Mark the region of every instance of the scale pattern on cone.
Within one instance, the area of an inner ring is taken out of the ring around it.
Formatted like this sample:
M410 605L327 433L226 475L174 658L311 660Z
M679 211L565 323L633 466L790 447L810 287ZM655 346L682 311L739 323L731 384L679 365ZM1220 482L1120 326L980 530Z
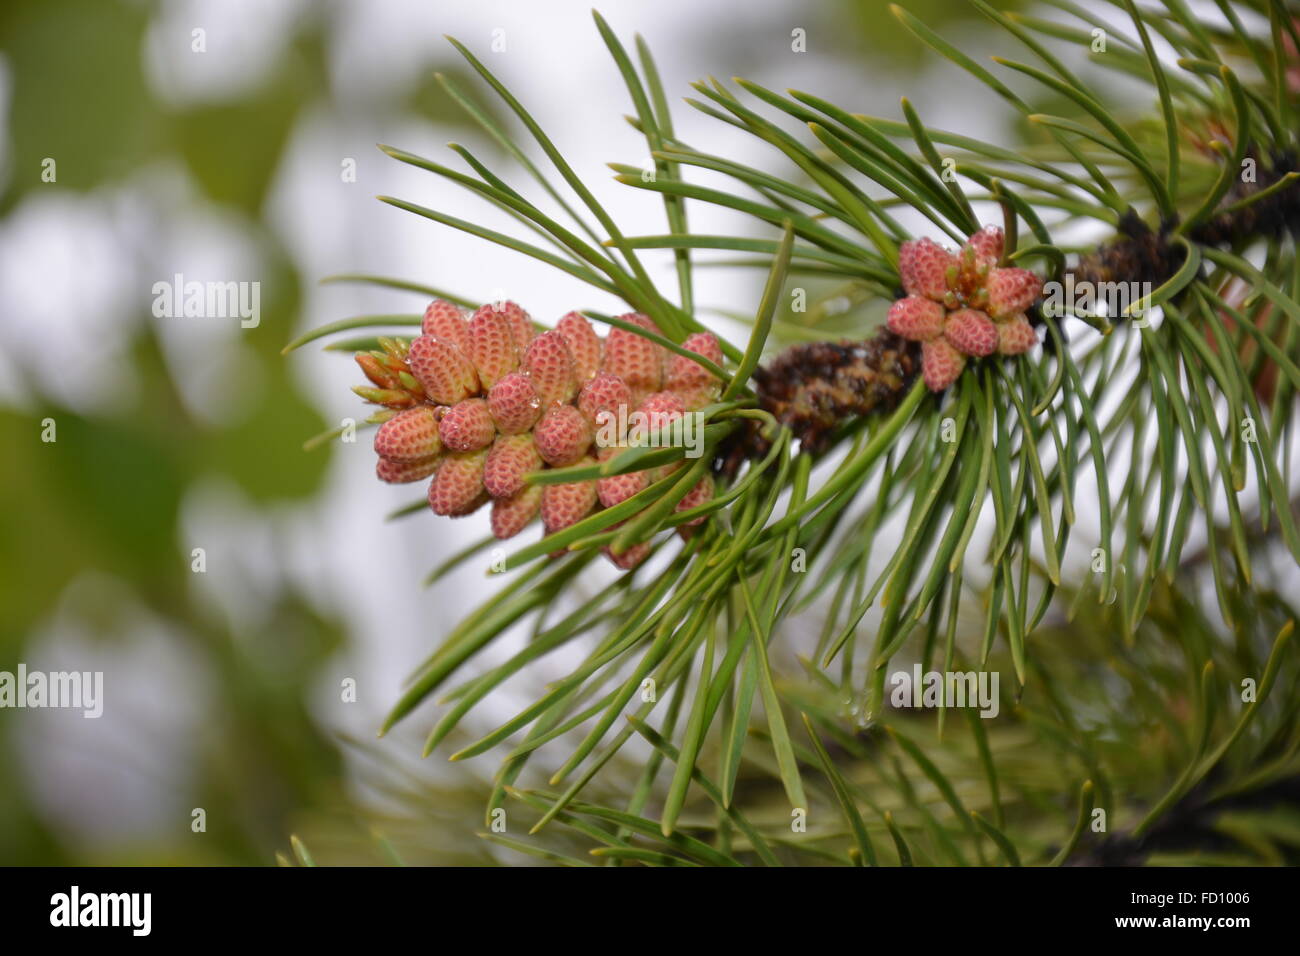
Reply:
M497 538L512 538L539 516L547 534L568 527L597 511L624 502L676 468L664 467L576 482L528 484L527 475L550 468L594 464L615 458L632 424L644 421L643 428L665 427L716 400L723 384L705 367L625 329L614 328L604 340L578 311L564 315L553 330L537 332L527 312L513 302L491 303L469 313L450 302L435 300L425 311L420 335L413 340L381 339L382 349L358 354L357 361L372 385L353 389L365 399L392 409L376 434L377 476L388 483L429 480L428 501L436 515L451 517L467 516L491 501L490 529ZM682 347L722 366L720 342L709 332L689 335ZM605 549L613 564L625 570L636 566L652 551L645 541L617 555ZM682 500L678 512L713 498L713 479L707 476ZM662 333L649 317L631 312L619 319L658 335Z
M1029 270L1000 266L1005 242L1001 228L986 225L972 235L956 254L925 238L904 242L899 249L899 273L906 295L891 306L887 320L889 330L904 339L921 344L923 379L931 390L939 393L954 383L970 359L997 354L1012 355L1030 351L1038 340L1025 314L1042 293L1042 280Z

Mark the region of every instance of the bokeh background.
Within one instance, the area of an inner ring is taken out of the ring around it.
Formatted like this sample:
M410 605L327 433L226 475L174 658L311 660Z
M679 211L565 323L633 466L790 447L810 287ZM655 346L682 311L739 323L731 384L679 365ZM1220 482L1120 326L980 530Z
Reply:
M0 710L0 864L263 864L288 851L290 833L310 834L313 853L329 862L511 863L472 835L481 826L484 767L418 759L422 718L378 741L374 733L406 674L489 588L480 570L468 567L424 590L420 582L439 560L484 533L483 521L384 520L419 492L375 482L368 436L304 452L303 440L366 412L348 388L360 379L348 358L312 347L283 358L280 349L297 331L352 314L422 311L419 296L360 286L319 284L324 275L360 271L414 280L487 301L502 291L546 322L573 308L619 309L563 275L375 201L388 193L496 227L501 220L439 179L388 160L374 145L382 141L455 165L445 143L461 141L492 165L515 173L499 149L440 92L435 70L474 84L443 34L458 36L513 88L630 234L663 232L657 197L613 183L605 162L642 162L646 147L622 119L631 106L582 1L535 3L439 0L3 0L0 20L0 669L104 671L106 710L98 721L65 710ZM690 95L689 81L740 74L774 88L809 88L856 111L896 117L904 90L931 124L1004 139L1015 136L1003 111L904 33L878 0L621 0L603 11L621 36L645 35L672 97ZM245 330L235 318L155 318L152 286L179 273L191 280L260 282L261 324ZM725 333L727 310L752 310L762 277L744 270L701 270L698 297ZM681 138L784 173L771 153L683 105L677 112ZM904 5L984 58L995 39L962 0L915 0ZM718 211L692 212L701 231L755 231L748 221L712 222ZM848 311L844 329L866 328L880 317ZM490 703L482 722L514 713L506 699ZM792 51L792 30L806 30L806 52ZM41 441L44 420L54 419L57 441ZM203 548L206 570L193 571L193 549ZM196 807L207 816L203 833L191 827Z

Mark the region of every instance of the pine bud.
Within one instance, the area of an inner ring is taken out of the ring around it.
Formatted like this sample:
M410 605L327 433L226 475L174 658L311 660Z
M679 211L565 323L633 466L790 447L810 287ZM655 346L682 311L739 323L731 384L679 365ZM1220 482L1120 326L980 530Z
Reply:
M439 459L435 456L412 462L398 462L382 457L377 460L376 473L379 479L387 483L408 483L418 481L426 478L433 474L438 467Z
M486 495L482 480L488 451L450 453L444 457L430 486L428 498L430 506L436 515L457 516L468 513L479 505L478 499Z
M923 379L930 390L936 392L942 391L954 383L964 369L966 358L942 337L922 344L922 367Z
M996 319L1004 319L1022 313L1034 303L1042 292L1042 283L1038 276L1027 270L1015 268L993 269L989 275L985 286L988 297L988 313Z
M704 504L711 500L714 495L714 482L712 477L707 474L679 501L675 509L676 512L682 512ZM688 528L698 526L707 520L708 515L700 515L682 524L679 528Z
M597 480L596 487L599 502L606 508L616 505L645 489L649 484L649 473L644 470L629 473L604 477ZM598 453L598 459L603 462L608 460L621 452L622 448L601 448Z
M608 546L603 547L602 551L610 560L616 566L622 570L630 570L636 567L646 559L651 552L652 547L649 542L642 542L631 546L621 554L617 554Z
M1023 314L997 324L998 338L998 352L1005 355L1012 355L1019 354L1029 351L1038 341L1036 333Z
M491 529L494 536L499 539L507 539L519 533L540 511L543 490L541 486L528 486L510 497L497 497L493 499L491 515Z
M596 482L591 480L571 483L546 485L542 489L540 512L547 533L552 533L574 524L589 514L597 503Z
M682 401L674 392L656 392L647 396L638 408L638 412L642 425L651 431L656 431L668 428L672 423L684 417L686 410Z
M598 428L607 420L601 416L612 415L615 428L624 428L629 415L633 408L631 390L621 378L607 371L600 371L582 389L578 398L578 408L592 426ZM621 432L617 437L622 438Z
M908 340L925 342L937 337L943 332L946 313L944 307L940 303L915 295L910 295L894 302L888 313L887 324L891 331Z
M661 346L635 333L619 328L612 328L608 335L605 346L603 369L621 378L635 392L653 392L661 387L664 350ZM637 313L630 313L619 317L659 335L659 329L648 317Z
M491 387L488 393L488 407L499 431L505 434L516 434L529 431L537 422L542 413L543 404L527 375L512 371Z
M997 350L999 339L998 332L993 322L982 312L968 308L949 313L944 332L945 339L960 352L973 357L981 357L989 355Z
M557 323L556 330L562 334L574 361L576 374L580 383L586 383L600 369L602 357L602 342L589 321L577 311L565 315Z
M421 335L411 343L407 358L411 371L420 383L429 399L441 405L452 405L479 392L479 379L472 364L463 352L452 343L430 335Z
M518 352L522 356L524 352L536 334L530 315L521 307L512 301L505 301L499 304L494 303L491 307L505 317L510 326L514 343Z
M578 391L578 381L573 358L566 343L565 337L558 331L552 330L539 335L530 343L524 356L524 367L533 386L544 406L570 403Z
M504 311L497 311L492 304L481 306L469 321L467 352L483 386L488 389L506 375L518 367L520 354L511 322Z
M422 325L423 334L432 335L454 344L463 352L467 349L468 335L468 322L462 309L454 304L442 299L435 299L425 310Z
M702 365L682 355L673 353L668 357L664 388L679 394L687 408L697 409L716 399L721 389L721 382ZM682 344L684 348L700 355L721 366L723 359L720 343L710 332L690 334Z
M972 248L977 259L991 268L996 266L1003 256L1004 250L1004 234L1001 228L991 224L984 226L969 237L967 244Z
M448 450L458 452L477 451L491 444L496 434L496 427L485 400L480 398L469 398L458 403L445 412L439 426L439 433L442 443Z
M571 465L582 457L591 446L593 435L591 427L578 409L571 405L553 405L545 413L533 431L538 450L545 461L556 468Z
M495 498L507 498L517 494L525 487L525 476L542 468L543 460L536 447L533 437L528 434L499 436L488 453L483 478L484 487Z
M382 424L375 434L374 449L378 455L395 463L406 463L415 462L437 455L442 449L439 431L438 411L433 406L421 405L404 410Z
M936 301L942 301L947 293L950 271L956 264L953 255L928 238L903 242L899 249L899 268L902 285L909 295L924 297Z

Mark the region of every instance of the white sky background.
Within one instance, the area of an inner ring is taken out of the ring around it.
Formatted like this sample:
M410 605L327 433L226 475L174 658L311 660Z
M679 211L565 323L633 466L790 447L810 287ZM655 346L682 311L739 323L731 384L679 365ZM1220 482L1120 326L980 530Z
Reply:
M333 4L340 17L329 56L335 95L304 115L281 161L268 212L305 280L352 270L411 279L486 299L500 288L545 322L579 306L622 312L617 304L551 268L379 203L373 196L387 193L517 234L520 227L434 175L401 165L373 147L383 141L460 169L461 161L443 147L453 136L492 163L484 138L394 113L388 104L422 71L454 59L442 35L456 35L515 92L628 235L666 232L659 196L613 183L606 162L644 163L645 143L621 120L633 107L590 17L590 0L550 0L546 3L349 0ZM424 515L388 524L382 515L420 495L423 485L388 487L375 481L368 433L354 445L336 445L323 492L307 506L258 508L229 485L194 488L186 501L177 561L198 544L207 548L209 570L195 584L241 630L261 623L281 576L347 622L353 640L322 679L313 709L324 725L367 739L396 697L402 679L489 590L479 569L464 569L427 592L419 581L440 558L487 532L483 515L456 522ZM111 403L131 385L120 350L143 295L160 277L255 275L257 250L248 246L249 225L201 200L181 168L154 168L97 194L32 197L0 230L0 401L21 405L24 399L5 387L10 365L32 367L37 329L41 350L59 353L62 374L39 381L52 398L82 411ZM672 101L680 137L708 151L777 171L785 168L774 151L678 102L695 79L741 73L773 89L804 88L860 112L896 117L901 86L862 58L838 59L825 52L843 41L797 0L623 0L603 5L609 22L628 46L635 31L647 37ZM189 715L203 698L200 675L184 655L174 656L165 684L152 669L167 628L152 621L135 636L136 650L108 663L108 706L101 721L63 720L37 728L42 714L24 714L27 766L39 792L65 794L48 811L84 841L87 819L102 819L101 842L138 834L149 813L91 814L83 800L133 807L152 801L163 818L188 774L183 749L170 744L142 777L118 774L92 794L83 784L95 765L55 755L64 740L74 753L94 750L106 736L129 740L132 708L113 706L114 687L174 695L176 710ZM142 53L154 88L173 102L221 101L254 85L274 61L302 4L283 0L180 0L165 4ZM247 332L229 324L161 319L162 341L187 405L220 422L242 414L232 379ZM906 93L931 125L997 140L1007 137L1009 111L950 64L936 73L906 79ZM349 387L359 381L354 364L310 347L287 359L329 422L365 415ZM420 298L365 286L306 286L301 329L353 314L422 311ZM762 279L747 271L697 270L698 303L752 311ZM76 636L64 607L28 651L29 666L65 659ZM692 229L771 235L751 221L693 204ZM383 747L409 756L430 725L426 707ZM488 700L474 725L485 729L513 714L526 691ZM980 61L996 47L988 32L959 37ZM358 680L359 703L341 705L338 684L346 676ZM795 27L806 28L808 53L792 53L789 36ZM193 27L207 30L207 53L190 52ZM340 163L357 159L357 183L341 182ZM493 30L505 30L506 52L491 53ZM0 116L11 94L0 68ZM485 662L505 659L503 645L482 656ZM930 235L934 230L903 215L904 224ZM531 184L522 171L506 170L516 184ZM666 257L656 274L673 283Z

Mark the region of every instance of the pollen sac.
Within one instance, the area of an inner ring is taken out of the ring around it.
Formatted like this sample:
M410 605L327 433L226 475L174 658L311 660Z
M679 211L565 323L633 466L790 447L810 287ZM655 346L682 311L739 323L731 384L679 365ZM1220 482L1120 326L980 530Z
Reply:
M948 343L964 354L973 357L981 357L993 354L997 350L999 339L997 328L987 315L977 310L967 308L950 313L944 331L944 336Z
M446 516L460 516L477 509L487 497L482 478L488 451L450 453L444 456L430 485L428 497L430 506L435 514Z
M997 350L1000 354L1007 355L1021 354L1028 351L1036 345L1038 341L1036 332L1023 314L997 324L998 340Z
M499 539L506 539L514 536L524 529L540 511L543 489L539 486L529 486L509 497L493 497L490 525L493 535Z
M903 242L899 249L899 268L902 285L908 294L942 302L948 291L948 281L956 262L953 255L928 238Z
M684 417L686 409L681 399L674 392L656 392L647 396L638 409L639 424L650 432L666 428L676 421Z
M597 504L596 481L588 481L547 485L542 488L540 512L547 533L552 533L574 524L589 514Z
M718 378L698 363L682 355L673 353L668 356L665 380L665 388L678 394L688 409L697 409L717 399L722 384ZM720 343L710 332L690 334L682 344L684 348L708 359L720 367L723 359Z
M408 483L422 480L433 474L438 467L439 459L435 456L424 459L410 462L399 462L386 458L381 457L377 460L376 473L379 479L387 483Z
M676 512L683 512L711 501L714 495L714 482L711 476L706 474L679 502L675 508ZM700 515L686 522L678 527L683 528L695 527L707 520L707 515Z
M562 467L573 464L584 456L591 446L593 438L592 428L578 409L571 405L553 405L546 412L533 431L537 449L546 463L554 467Z
M578 408L591 425L599 431L603 428L618 433L613 436L620 439L626 430L627 419L634 407L631 389L620 377L604 370L596 374L582 389L578 397Z
M453 343L431 335L421 335L411 343L407 357L411 372L418 381L429 399L441 405L452 405L479 392L479 377L467 356Z
M1015 268L993 269L987 278L988 311L995 318L999 319L1009 317L1022 313L1032 305L1042 292L1042 283L1038 276L1027 270Z
M454 344L464 352L467 347L468 335L468 322L462 309L454 304L443 299L436 299L426 308L422 322L422 334L432 335Z
M946 312L941 303L916 295L910 295L894 302L888 313L887 323L890 330L906 339L924 342L936 338L943 332Z
M602 355L602 341L588 320L577 311L568 313L560 319L556 325L556 330L563 336L574 361L575 371L580 383L585 383L595 375L601 367Z
M922 372L924 381L930 390L936 392L943 391L955 382L965 367L966 357L958 351L943 338L939 338L922 344Z
M485 464L483 483L489 494L496 498L507 498L515 495L524 489L527 474L542 469L543 461L531 434L498 436L489 453Z
M459 452L477 451L491 444L496 434L496 428L486 401L480 398L468 398L447 410L439 425L439 435L443 444L448 450Z
M510 319L504 311L499 311L490 303L479 308L468 322L468 354L483 386L488 389L506 375L518 368L520 355L514 328Z
M608 508L620 503L638 493L649 486L649 473L643 470L619 475L608 476L598 479L596 483L597 496L602 506ZM598 459L603 463L621 452L622 448L601 448L598 453Z
M610 560L616 566L622 570L631 570L643 562L651 554L652 547L649 542L642 542L631 546L621 553L615 553L610 546L603 547L602 551Z
M967 243L973 250L977 260L991 268L996 266L1004 254L1004 234L1001 228L990 224L983 227L974 233L968 238Z
M518 353L522 356L524 352L536 334L530 315L521 307L512 301L505 301L500 303L496 303L491 306L506 318L510 326L512 334Z
M664 357L665 350L656 343L637 334L620 328L614 328L609 331L605 346L603 370L618 376L635 392L647 393L657 391L662 385ZM656 334L660 334L656 325L646 316L636 313L630 313L619 317Z
M528 376L518 372L511 372L490 388L487 399L489 411L499 431L505 434L516 434L529 431L542 415L543 403Z
M374 449L378 455L396 464L417 462L437 455L443 449L439 434L438 412L433 406L421 405L400 412L380 426L375 436Z
M578 379L573 360L564 336L557 330L542 333L532 340L525 353L523 364L530 380L544 407L554 404L566 404L572 401L578 390Z

